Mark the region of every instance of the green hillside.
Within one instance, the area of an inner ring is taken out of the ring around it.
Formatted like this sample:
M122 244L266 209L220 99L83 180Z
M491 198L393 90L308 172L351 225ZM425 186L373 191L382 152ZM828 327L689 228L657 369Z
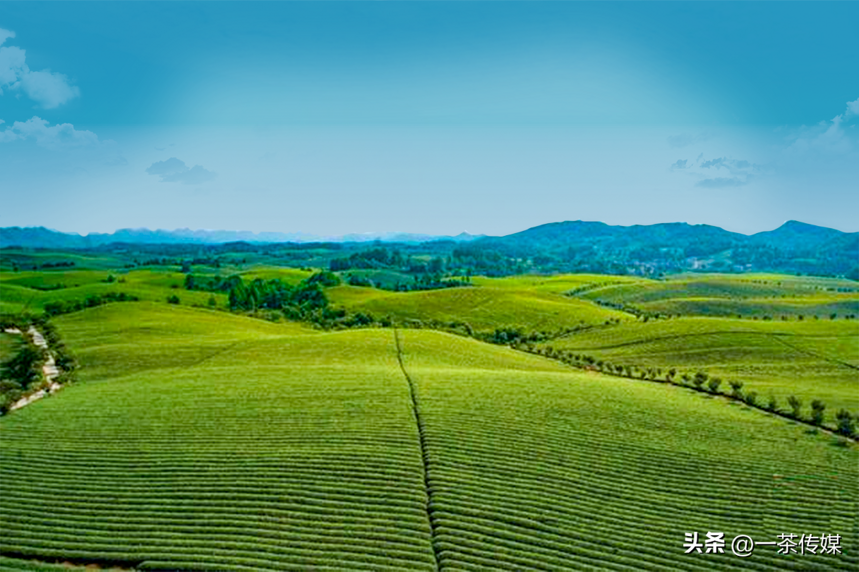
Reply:
M25 311L35 313L41 312L49 302L85 301L87 297L103 295L110 293L124 293L142 300L164 302L168 296L176 295L182 304L205 306L213 295L219 307L226 307L226 294L183 290L185 275L168 269L147 270L122 273L105 271L34 272L0 273L0 312L16 313Z
M744 380L746 391L756 391L762 400L775 395L784 410L788 407L786 401L791 394L801 398L807 407L813 399L820 399L827 404L827 420L832 423L836 411L841 407L859 413L859 322L852 320L823 320L775 322L716 318L675 318L600 328L575 334L549 342L552 347L592 356L615 364L668 369L672 368L693 373L700 370L730 380Z
M342 286L329 290L329 296L332 302L342 306L352 312L365 312L379 317L388 315L397 321L427 321L447 324L456 323L466 323L476 331L491 331L497 328L513 327L529 331L557 331L583 325L602 324L609 320L628 320L633 318L628 314L557 294L530 289L526 286L502 288L476 286L427 291L388 293L373 289Z
M740 406L729 406L675 387L529 366L513 372L507 364L451 367L448 357L482 351L476 343L438 334L408 331L401 334L406 368L415 383L427 450L436 545L444 570L668 569L706 570L740 568L764 570L815 570L848 569L858 565L855 516L859 471L856 448L832 447L831 437L807 434L803 428ZM842 559L784 557L760 548L748 560L726 555L683 554L684 531L724 531L727 538L746 533L758 541L772 540L787 530L824 530L842 530L853 549Z
M124 304L90 310L57 321L68 342L79 351L83 371L95 371L81 383L4 418L0 424L0 475L5 487L0 503L4 526L0 549L4 554L167 570L305 570L309 568L387 570L434 569L419 441L407 389L398 366L391 332L349 332L325 335L326 341L281 326L197 310L157 309L147 318L145 305L138 306L138 320L125 320L117 310ZM166 345L180 340L222 350L197 361L152 364ZM130 368L117 363L109 382L85 383L109 377L108 366L118 356L127 356ZM343 363L332 358L345 349ZM129 333L122 325L136 322ZM255 341L245 347L235 340Z
M55 319L64 339L80 358L82 382L0 419L0 512L3 516L0 568L26 571L8 557L165 570L400 570L701 569L816 570L849 569L859 564L855 526L859 457L855 445L837 446L834 437L737 405L731 405L679 388L580 372L550 360L461 337L424 330L357 330L323 333L211 311L149 303L123 303L90 309ZM728 555L683 555L684 532L714 530L766 540L786 532L843 535L844 556L784 557L763 548L747 560Z
M573 290L588 287L608 286L614 284L648 284L653 281L634 277L597 274L563 274L550 276L540 275L525 275L500 278L476 277L472 279L473 283L478 286L500 288L508 288L520 290L524 289L536 291L563 294Z
M628 305L645 312L666 314L764 318L768 317L778 319L782 316L827 317L834 313L843 317L848 314L859 315L859 284L850 280L765 274L733 275L678 275L661 281L640 281L608 285L579 293L580 298L609 304Z

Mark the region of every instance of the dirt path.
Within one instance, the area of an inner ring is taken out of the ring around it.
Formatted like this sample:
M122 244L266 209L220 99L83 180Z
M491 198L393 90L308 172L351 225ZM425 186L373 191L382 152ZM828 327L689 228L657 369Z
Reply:
M49 383L47 388L41 389L22 398L10 405L9 410L12 411L23 407L48 395L55 393L61 389L63 386L55 381L58 377L60 373L59 369L56 364L55 360L43 335L31 325L27 331L27 334L31 339L34 345L46 352L46 359L42 367L43 378ZM3 331L10 334L25 335L20 329L14 328L9 328Z

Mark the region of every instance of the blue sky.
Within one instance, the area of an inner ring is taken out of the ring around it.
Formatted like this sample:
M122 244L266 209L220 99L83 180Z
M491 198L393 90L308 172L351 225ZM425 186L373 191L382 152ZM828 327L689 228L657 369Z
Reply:
M859 45L854 41L859 3L595 2L150 2L81 3L0 2L0 226L42 226L83 233L129 227L226 229L334 234L381 231L505 234L547 222L584 219L624 225L679 221L713 224L744 233L771 229L790 219L859 232Z

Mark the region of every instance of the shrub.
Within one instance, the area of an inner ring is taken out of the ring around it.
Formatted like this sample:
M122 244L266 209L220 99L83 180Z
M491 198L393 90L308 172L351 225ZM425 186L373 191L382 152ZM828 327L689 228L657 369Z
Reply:
M178 296L176 295L172 295L167 298L167 303L172 304L180 304L180 300Z
M730 381L730 385L732 389L732 396L739 399L742 399L742 389L744 385L744 382L738 380Z
M837 432L842 435L849 437L853 436L855 433L854 417L845 409L841 409L836 413L837 427Z
M824 415L824 411L826 407L822 401L818 400L813 400L811 403L812 414L811 415L811 422L815 425L821 425L823 421Z
M703 385L708 379L708 373L698 371L693 378L693 382L696 388L700 390Z
M32 384L42 377L41 367L44 361L44 353L36 346L32 342L28 340L18 352L18 353L2 365L0 369L0 377L7 378L17 383L21 388L26 389Z
M319 284L324 287L332 287L340 285L341 283L339 276L329 271L322 271L314 274L306 280L307 284Z
M756 405L757 397L757 392L753 391L749 391L743 398L746 403L751 406L755 406Z
M768 411L775 412L778 410L778 402L775 396L771 395L770 394L767 404L766 403L766 408Z
M797 419L801 419L801 413L802 401L798 398L792 395L787 398L788 404L791 408L790 414L793 418Z
M709 380L708 386L710 393L717 394L722 381L719 377L715 377Z

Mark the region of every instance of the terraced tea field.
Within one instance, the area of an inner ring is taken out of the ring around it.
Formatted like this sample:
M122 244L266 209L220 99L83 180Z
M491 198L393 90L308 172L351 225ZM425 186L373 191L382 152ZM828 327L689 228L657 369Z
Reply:
M422 330L355 330L321 333L293 324L277 324L211 311L149 303L124 303L99 307L56 318L57 327L81 360L81 382L0 419L0 569L50 571L53 560L151 570L463 570L662 569L849 570L859 565L855 514L859 495L859 450L825 433L809 434L806 427L674 387L581 372L546 359L452 335ZM771 541L780 533L842 534L843 555L783 556L764 546L746 560L727 554L683 554L684 532L714 530Z
M814 399L823 400L827 406L826 419L832 424L836 410L843 408L859 413L859 320L832 320L776 322L712 318L677 318L601 328L575 334L549 342L552 347L588 355L616 364L642 367L675 368L693 373L700 370L726 379L723 390L727 390L727 380L744 380L746 391L756 391L762 402L772 395L777 398L782 409L787 409L786 399L792 394L802 399L806 407Z
M89 379L3 419L0 424L3 532L0 549L4 554L169 570L305 570L311 567L373 570L434 569L420 447L408 389L398 365L391 332L348 332L322 336L303 333L261 322L265 333L248 326L253 320L193 310L154 308L148 322L129 328L118 308L127 304L96 308L59 323L64 333L79 347L83 371L94 370ZM206 338L211 350L223 343L222 351L183 363L159 363L151 357L162 355L166 337ZM115 355L127 355L133 366L106 375ZM91 330L106 330L90 338Z
M170 295L177 295L183 304L205 306L211 296L215 296L218 306L226 306L226 295L222 293L213 293L197 291L187 291L182 288L185 276L178 271L160 270L137 270L122 274L106 271L79 270L66 272L52 271L5 273L0 274L0 313L41 312L49 302L83 301L89 296L111 293L123 293L134 296L141 300L164 302ZM108 283L108 276L113 276L115 280Z
M352 312L366 312L378 317L389 316L396 321L436 322L445 324L466 323L476 331L492 331L497 328L520 328L526 331L555 331L585 325L602 324L610 320L632 320L632 316L626 313L598 306L592 303L567 297L560 294L524 288L465 287L440 290L409 292L386 292L370 288L342 286L328 290L332 302Z
M847 570L858 566L856 534L857 450L832 446L830 437L809 436L802 428L739 406L730 406L669 386L606 377L595 374L574 374L523 361L518 368L488 354L486 361L455 364L446 354L469 355L482 351L474 342L408 331L401 334L406 368L415 383L425 431L435 533L443 569L460 570L614 569L618 570L667 569ZM680 531L724 531L729 538L741 533L766 542L787 530L843 529L851 547L844 558L801 559L775 555L775 550L758 550L746 561L729 554L683 554Z
M749 275L718 275L680 276L658 281L641 281L609 285L589 290L578 295L582 299L629 305L646 312L678 315L690 315L761 318L768 316L777 319L782 316L829 317L833 312L843 317L848 314L859 315L859 285L852 280L753 274Z

